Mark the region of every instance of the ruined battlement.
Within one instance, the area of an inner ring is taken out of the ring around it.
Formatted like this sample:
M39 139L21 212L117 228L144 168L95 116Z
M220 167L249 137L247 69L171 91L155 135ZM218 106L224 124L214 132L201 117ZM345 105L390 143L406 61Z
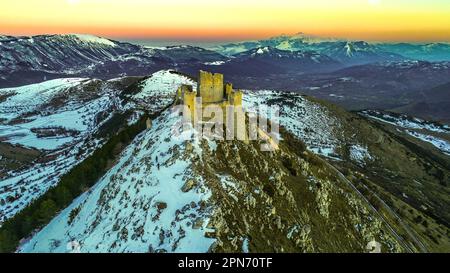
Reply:
M200 71L199 73L197 91L198 89L199 94L202 98L203 103L218 103L224 100L224 89L223 78L224 80L223 74L215 73L215 74L208 72L204 71Z
M178 98L182 100L187 107L192 111L194 110L195 102L196 95L197 95L195 91L193 91L193 87L190 85L182 85L178 90Z
M242 106L242 99L243 95L240 90L234 90L231 83L224 84L224 78L223 74L200 71L199 74L197 86L197 91L193 91L193 86L189 85L182 85L178 88L176 101L180 104L186 105L193 114L198 107L204 108L209 105L216 105L224 109L228 106ZM201 98L201 105L199 106L196 102L197 98Z

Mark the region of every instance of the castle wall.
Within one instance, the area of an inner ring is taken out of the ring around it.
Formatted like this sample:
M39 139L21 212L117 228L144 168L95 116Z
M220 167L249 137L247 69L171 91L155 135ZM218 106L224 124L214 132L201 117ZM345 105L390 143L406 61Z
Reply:
M184 104L188 106L188 107L191 111L191 113L194 113L195 109L195 106L196 92L188 91L189 92L184 92L183 97Z
M176 103L179 103L183 101L183 96L181 86L177 89L176 98Z
M214 74L204 71L200 71L199 75L198 84L198 89L199 93L202 98L202 103L217 103L223 101L224 97L223 75L218 73Z
M238 108L233 109L229 108L234 112L230 113L233 117L243 111L242 110L242 100L243 94L240 90L234 91L231 83L223 84L223 75L218 73L214 74L200 70L198 81L198 87L197 89L199 93L195 92L190 85L181 85L177 92L177 95L190 110L192 115L198 110L200 111L212 104L221 107L224 117L224 123L227 119L227 110L229 106L234 106ZM196 100L199 95L202 99L202 105L196 105ZM200 109L195 109L197 107Z
M242 92L240 91L234 91L229 94L229 104L235 106L241 106L242 104Z
M227 83L225 86L225 92L227 99L229 96L233 91L233 87L231 83Z

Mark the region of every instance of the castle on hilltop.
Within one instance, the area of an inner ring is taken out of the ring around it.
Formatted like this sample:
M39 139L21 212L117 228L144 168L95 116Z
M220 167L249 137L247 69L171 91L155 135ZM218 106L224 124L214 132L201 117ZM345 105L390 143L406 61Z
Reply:
M205 107L209 105L218 105L224 108L228 106L242 106L242 92L239 90L234 90L231 83L224 84L224 78L223 74L215 73L216 74L200 70L197 85L197 90L194 92L192 85L183 85L178 88L177 95L177 101L181 102L189 108L191 112L196 111L195 107L199 107L196 103L196 99L201 98L202 103L201 107Z
M270 123L271 134L267 132L267 121L263 122L259 128L255 121L261 122L255 113L252 118L246 114L242 108L243 93L239 90L234 90L231 83L224 84L224 79L223 74L199 71L199 75L196 90L194 90L192 85L182 85L178 88L176 96L176 104L183 106L183 116L193 122L194 128L199 128L204 135L217 139L223 139L224 128L226 140L231 140L236 139L241 140L248 144L250 140L255 140L260 139L268 142L260 145L264 151L272 151L278 149L278 123ZM248 117L248 129L246 126L247 122L245 117ZM196 126L201 125L201 127Z

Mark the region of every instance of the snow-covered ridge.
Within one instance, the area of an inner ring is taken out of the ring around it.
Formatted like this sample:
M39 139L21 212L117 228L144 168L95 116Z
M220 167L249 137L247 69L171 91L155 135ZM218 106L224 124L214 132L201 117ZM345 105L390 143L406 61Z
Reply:
M171 70L162 70L153 74L145 80L140 84L141 89L140 92L134 95L133 98L137 99L141 99L149 96L150 95L158 97L163 97L172 96L172 98L176 94L176 90L183 84L193 85L194 88L196 88L196 84L194 81Z
M152 128L138 136L122 154L118 163L91 189L76 200L50 223L21 248L20 252L67 252L67 244L74 241L80 244L80 252L206 252L215 240L205 237L205 232L210 231L207 227L212 210L205 205L211 194L198 175L194 175L192 168L192 160L200 151L199 141L193 141L188 153L185 139L196 139L194 130L187 131L180 137L174 137L172 129L180 120L179 113L168 110L153 122ZM70 220L70 214L76 208L80 211Z
M443 125L432 122L426 121L425 120L413 117L409 117L405 115L395 115L387 113L382 113L378 111L371 110L361 111L361 114L367 117L374 119L404 128L409 129L420 129L427 130L440 133L450 133L450 129L447 125Z
M108 39L90 35L76 34L68 34L66 35L40 35L29 37L7 37L1 40L0 51L2 57L0 60L0 72L6 73L6 71L15 72L38 71L42 72L73 75L72 74L90 76L89 72L108 61L112 61L120 56L130 54L142 55L144 48L126 43L116 42ZM29 75L26 80L18 81L19 83L26 82L33 75ZM40 78L45 78L44 73Z
M0 103L0 112L4 120L0 125L0 137L5 141L14 144L19 144L28 147L47 150L55 150L66 144L73 142L77 138L83 138L86 134L90 134L94 128L98 125L96 118L98 114L111 108L117 99L111 93L105 92L101 97L93 97L91 101L81 102L68 100L66 105L57 105L57 102L51 102L57 98L63 100L67 100L67 98L76 97L76 91L81 92L86 86L97 83L86 79L57 79L41 83L16 88L0 89L0 95L7 95L6 100ZM64 130L71 133L69 135L53 136L46 137L39 134L40 130L48 131L49 128Z
M221 65L226 63L226 61L215 61L213 62L206 62L203 64L207 65L211 65L216 66Z
M412 136L417 138L425 142L427 142L431 144L441 151L445 154L450 156L450 142L447 141L440 138L429 135L424 134L413 131L407 130L407 133Z
M66 35L61 35L64 37L66 37L75 38L83 42L87 43L98 44L114 47L116 46L116 43L108 39L92 35L86 34L70 34Z
M38 107L45 103L47 103L54 97L64 91L72 87L74 87L88 80L89 79L73 78L67 78L63 79L58 79L47 81L41 83L28 85L15 88L8 88L0 89L0 95L7 96L6 100L0 103L0 113L2 114L2 118L10 120L26 112L32 112Z
M153 74L148 78L142 81L139 85L140 91L132 96L132 99L141 105L145 105L149 110L161 109L171 104L174 100L176 92L179 86L185 84L192 85L195 90L197 84L192 80L185 76L176 73L170 70L162 70Z
M446 134L450 135L450 129L448 125L443 125L417 118L404 115L395 115L387 113L382 113L378 111L370 110L360 112L360 114L366 117L385 123L393 125L401 129L406 133L416 138L429 143L433 145L443 153L450 156L450 142L439 137L427 134L427 132Z

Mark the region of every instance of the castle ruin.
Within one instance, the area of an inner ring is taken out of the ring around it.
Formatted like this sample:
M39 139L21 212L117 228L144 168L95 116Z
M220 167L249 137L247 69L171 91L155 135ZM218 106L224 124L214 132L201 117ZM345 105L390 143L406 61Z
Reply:
M260 145L263 151L273 151L278 149L278 140L277 135L279 134L278 123L270 122L271 133L267 133L267 120L258 118L256 114L248 117L249 127L246 129L246 114L242 108L243 93L239 90L234 90L231 83L224 84L224 79L223 74L200 71L197 84L197 88L195 91L192 85L182 85L177 89L176 103L183 106L183 116L190 119L193 123L195 127L201 124L202 133L210 136L214 138L222 139L223 131L220 129L226 129L226 138L230 140L235 139L241 140L248 144L250 140L255 140L258 138L267 142ZM258 126L256 122L257 119L264 122ZM215 133L211 132L214 127Z
M197 85L197 90L194 92L192 85L183 85L178 88L177 95L177 101L182 103L187 106L192 113L196 111L195 107L200 107L195 103L197 98L201 98L202 103L201 107L203 108L209 105L216 105L221 106L224 110L227 106L242 107L242 92L239 90L234 90L231 83L224 84L224 78L223 74L206 72L207 71L199 71L199 75Z

